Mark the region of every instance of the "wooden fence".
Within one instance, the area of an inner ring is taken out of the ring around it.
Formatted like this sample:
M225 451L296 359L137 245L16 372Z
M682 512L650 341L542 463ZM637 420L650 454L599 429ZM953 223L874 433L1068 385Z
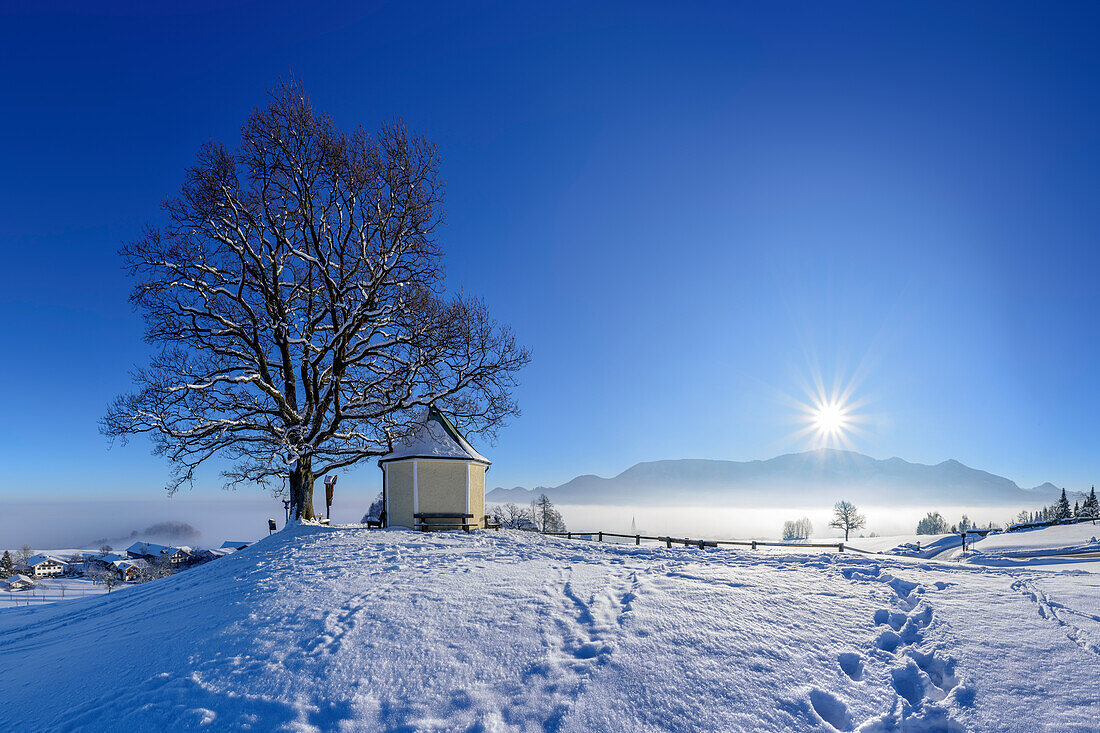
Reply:
M811 548L834 549L841 553L847 550L865 554L879 554L849 546L842 542L834 543L788 543L751 540L712 540L681 538L666 536L647 536L639 534L627 534L600 531L596 532L545 532L546 535L565 537L572 540L576 536L582 539L596 537L596 541L602 542L605 536L635 540L635 545L640 545L642 540L662 542L670 549L674 544L703 549L724 546L745 546L754 550L760 547Z

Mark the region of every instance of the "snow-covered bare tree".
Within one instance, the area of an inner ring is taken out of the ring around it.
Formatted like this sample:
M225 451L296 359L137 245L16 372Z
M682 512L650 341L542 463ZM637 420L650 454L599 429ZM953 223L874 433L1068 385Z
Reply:
M945 518L938 512L928 512L925 518L919 520L916 529L916 534L921 535L930 535L945 534L949 532L949 527Z
M482 300L445 292L439 235L444 213L437 147L394 122L372 134L360 129L345 134L316 109L294 81L276 87L267 106L254 111L242 128L241 143L234 152L217 143L202 147L178 197L165 201L167 220L121 250L136 284L131 300L144 316L147 340L160 348L148 367L133 372L136 392L118 397L101 423L102 432L114 439L149 433L156 453L167 457L175 467L168 491L193 482L197 467L216 456L228 459L227 486L287 480L293 518L313 519L312 491L316 477L388 452L429 404L444 408L462 430L491 436L518 409L511 395L517 373L530 358L509 329L493 320Z
M833 519L828 526L844 530L845 536L845 541L848 541L850 531L856 529L865 528L866 522L864 515L859 514L855 505L849 502L843 500L835 503Z

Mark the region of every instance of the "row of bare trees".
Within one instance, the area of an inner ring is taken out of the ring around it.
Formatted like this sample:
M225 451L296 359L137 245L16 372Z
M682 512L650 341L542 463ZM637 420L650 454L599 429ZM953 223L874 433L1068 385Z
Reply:
M567 532L566 525L560 513L545 493L541 495L528 506L522 506L515 503L508 503L490 508L490 515L495 523L499 523L503 528L545 532Z

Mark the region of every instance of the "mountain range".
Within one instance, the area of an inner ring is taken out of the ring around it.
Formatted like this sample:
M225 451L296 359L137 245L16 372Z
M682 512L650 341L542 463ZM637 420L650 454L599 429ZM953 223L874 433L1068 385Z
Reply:
M820 449L745 462L698 459L665 460L639 463L611 478L583 474L557 487L494 489L485 496L490 503L527 503L543 492L555 503L569 505L774 506L778 503L803 506L830 505L843 498L857 503L901 505L936 504L947 506L1017 506L1030 509L1056 501L1061 490L1049 482L1033 488L1021 488L1012 480L950 460L934 465L908 462L898 457L880 460L855 452L835 449ZM1084 495L1070 492L1070 503Z

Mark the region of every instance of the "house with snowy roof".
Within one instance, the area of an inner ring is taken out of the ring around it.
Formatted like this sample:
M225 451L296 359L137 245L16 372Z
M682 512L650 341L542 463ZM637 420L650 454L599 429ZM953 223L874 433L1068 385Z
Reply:
M486 527L485 506L485 475L491 462L475 450L442 412L432 406L401 444L377 461L383 473L383 525L424 529L481 528Z
M153 543L136 542L126 549L130 557L134 559L156 560L166 558L173 564L185 563L193 557L194 551L189 546L166 546Z
M64 561L52 556L44 554L39 554L29 558L24 565L28 571L30 575L36 578L47 577L54 577L62 575L65 569L66 563Z
M138 579L149 567L147 561L143 559L124 559L122 560L117 560L111 563L111 568L119 577L122 581L132 581Z
M0 580L0 584L4 584L4 589L10 592L25 590L33 587L37 585L33 579L23 574L17 574L6 579Z

